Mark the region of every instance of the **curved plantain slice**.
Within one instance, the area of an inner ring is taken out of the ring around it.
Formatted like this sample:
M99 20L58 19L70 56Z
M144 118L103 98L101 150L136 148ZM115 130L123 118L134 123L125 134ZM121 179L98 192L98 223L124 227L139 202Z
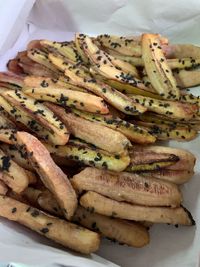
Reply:
M125 244L129 246L141 248L149 243L149 235L147 229L143 226L139 224L123 220L110 218L96 213L94 213L79 206L73 218L74 221L83 226L91 230L98 232L109 239L114 242L118 242L121 244Z
M112 105L119 110L126 114L132 115L136 115L136 114L145 112L146 108L131 100L125 95L102 82L95 80L94 78L90 79L83 78L75 74L71 71L66 69L65 74L70 80L69 82L70 82L74 85L80 86L95 94L96 94L101 97L107 102Z
M40 43L42 46L46 48L54 51L60 54L65 57L71 61L75 63L78 63L82 61L75 46L72 46L71 42L54 42L47 40L41 40Z
M48 54L47 54L39 49L35 48L27 51L27 56L32 60L44 66L54 72L58 74L59 74L59 72L51 62L48 57Z
M4 217L8 219L19 223L56 242L64 246L85 254L89 254L97 250L99 246L100 242L100 238L98 234L69 222L57 218L41 211L28 205L13 199L9 197L0 196L0 216Z
M76 91L60 87L55 89L53 86L49 86L44 88L40 87L36 88L25 88L24 90L25 94L29 95L35 99L40 100L47 101L55 103L64 107L69 107L76 108L81 110L90 112L95 113L107 114L109 111L106 104L105 103L102 98L99 97L88 93Z
M181 193L176 185L172 183L166 181L162 181L157 179L144 177L137 174L130 173L124 172L118 173L110 172L93 168L88 167L73 177L71 181L73 186L76 190L81 192L83 190L89 191L93 191L118 201L124 201L129 202L135 204L153 206L168 206L175 207L179 206L182 200Z
M148 172L140 173L141 175L154 178L160 179L172 182L172 183L179 184L177 185L183 184L187 182L191 179L194 174L194 171L192 170L182 170L170 169L170 167L169 167L162 169ZM176 167L174 166L174 168L178 168Z
M68 141L69 135L67 128L65 126L52 111L42 104L37 102L35 99L25 94L18 90L12 91L9 90L2 93L1 94L8 102L23 110L31 117L38 120L39 123L45 128L54 134L54 138L55 140L57 136L57 142L56 140L54 141L58 143L56 144L64 145Z
M180 93L177 87L176 81L168 64L162 50L158 35L152 34L143 34L142 37L142 57L144 61L144 64L146 72L154 89L165 99L173 99L171 100L179 99L180 95Z
M116 155L109 154L108 152L90 147L86 146L83 142L78 144L72 140L70 140L66 146L58 146L54 147L48 144L44 144L47 149L48 149L50 153L67 159L71 159L84 164L90 166L102 169L107 169L113 171L119 172L125 170L127 166L128 166L130 162L130 158L128 154L120 155L116 154Z
M52 192L57 200L60 207L61 207L65 217L70 220L77 206L77 200L75 192L71 185L71 184L67 177L59 167L55 164L48 151L42 143L35 137L28 133L24 132L17 132L16 137L17 135L17 146L21 151L23 153L24 157L28 159L33 167L40 177L45 186Z
M192 119L194 115L198 112L198 105L194 104L187 103L182 103L178 101L171 101L159 100L148 97L144 97L139 95L128 95L130 98L144 106L150 111L172 117L180 119L184 119L187 120Z
M178 127L180 126L172 127L170 127L166 125L162 124L156 124L148 122L136 121L135 122L136 124L145 128L149 131L149 133L157 137L158 140L170 140L185 141L189 141L194 139L197 135L197 131L187 126Z
M116 154L123 154L131 145L130 141L121 133L112 129L110 129L102 125L97 124L97 123L86 120L66 111L62 108L51 103L45 104L66 124L69 130L72 135L98 147L103 150Z
M108 79L115 80L125 84L129 84L142 89L146 89L146 88L142 81L134 77L134 76L127 72L120 70L116 67L113 64L109 58L109 54L108 56L104 51L99 49L92 41L88 36L84 36L84 49L85 53L89 58L92 64L95 71L101 75Z
M155 138L155 137L149 134L148 131L142 128L116 117L114 117L109 115L105 116L96 114L92 114L87 112L83 112L72 108L72 112L78 116L79 116L90 121L92 121L108 127L109 128L114 129L120 132L125 135L128 139L136 143L143 144L154 143L156 139Z
M142 172L162 169L175 164L179 159L177 155L166 153L161 153L150 151L146 151L145 149L142 151L138 151L133 148L129 153L131 161L129 166L127 167L126 171L131 172Z
M172 208L166 207L154 207L142 206L120 202L108 198L94 192L89 191L81 197L80 202L81 205L88 210L91 210L92 206L97 213L116 218L138 221L148 221L154 223L167 223L176 225L177 224L186 225L188 226L195 225L195 222L190 213L183 207Z
M143 148L142 146L136 146L138 147L134 147L134 149L142 151L152 151L158 153L168 153L173 154L179 157L179 161L173 165L169 167L168 168L168 169L179 170L184 170L193 171L196 160L195 155L190 152L184 149L170 147L158 146L147 146Z

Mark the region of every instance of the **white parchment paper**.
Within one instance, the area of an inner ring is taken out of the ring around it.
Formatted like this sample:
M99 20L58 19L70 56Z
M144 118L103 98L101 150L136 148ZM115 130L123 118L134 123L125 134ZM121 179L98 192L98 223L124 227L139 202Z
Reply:
M72 1L38 0L33 8L27 21L28 25L25 25L15 45L0 57L0 69L3 70L8 59L14 56L18 50L23 50L28 40L46 38L60 41L73 39L73 32L81 32L93 34L104 33L109 33L127 35L131 35L143 32L157 32L169 37L172 42L176 42L200 44L200 36L199 32L200 18L200 1L193 0L187 1L175 0L171 1L153 0L146 1L136 0L132 1L124 0L90 0L86 1L80 0ZM200 137L192 141L187 143L169 142L170 146L185 148L193 152L197 158L196 171L195 175L190 182L182 186L182 190L184 198L184 205L190 210L196 221L196 227L179 227L178 229L172 226L164 225L154 225L150 231L151 241L147 247L140 249L135 249L117 245L105 240L97 254L104 258L124 267L200 267ZM109 262L95 256L89 259L84 258L50 246L51 242L46 243L44 239L39 237L24 228L3 220L1 220L0 227L0 261L15 261L39 266L39 264L49 266L54 263L58 262L66 265L75 266L104 266L113 266ZM200 89L191 89L195 94L200 94Z

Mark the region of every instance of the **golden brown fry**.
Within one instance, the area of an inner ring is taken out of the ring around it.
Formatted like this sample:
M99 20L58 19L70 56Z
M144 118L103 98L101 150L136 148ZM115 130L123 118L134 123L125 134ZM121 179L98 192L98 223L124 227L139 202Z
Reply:
M162 207L152 207L130 204L123 202L119 202L115 200L108 198L94 192L88 192L82 196L80 200L80 204L88 210L93 209L97 213L108 216L111 216L115 218L119 218L124 219L138 221L146 221L154 223L163 223L189 225L187 226L196 224L191 215L185 208L181 207L176 208Z
M4 217L10 220L15 221L31 229L48 238L53 240L58 243L64 246L85 254L89 254L97 250L99 246L100 240L98 234L76 225L49 215L37 209L8 197L0 196L0 216Z
M118 132L93 122L88 121L77 116L71 113L67 113L64 109L58 106L48 103L47 106L64 122L72 135L96 146L111 153L121 153L125 151L129 146L131 146L130 142L125 136Z
M163 181L156 179L143 177L139 175L135 174L131 174L126 172L116 173L100 170L93 168L86 168L78 174L74 176L71 181L74 188L79 191L85 190L90 191L94 191L103 195L111 198L118 201L126 201L134 204L154 206L168 206L175 207L179 206L182 200L181 194L177 186L169 182Z
M15 86L17 88L21 88L23 85L23 77L20 76L10 72L0 72L0 82L3 82L8 84L9 87L9 84Z
M8 156L1 150L0 151L0 168L3 173L4 174L0 177L7 186L11 188L14 192L19 193L20 193L28 187L29 180L27 175L24 169L22 168L17 164Z
M55 196L66 218L70 219L74 213L77 205L77 200L75 192L72 187L67 177L57 165L55 164L47 150L39 140L33 136L25 132L17 132L16 136L17 138L18 145L25 154L30 161L36 171L39 175L42 181L45 185Z
M117 219L115 219L88 211L82 207L78 207L74 216L73 220L86 227L92 230L96 231L115 242L118 241L119 243L126 244L133 247L143 247L149 243L149 236L148 232L145 227L136 223L126 221Z

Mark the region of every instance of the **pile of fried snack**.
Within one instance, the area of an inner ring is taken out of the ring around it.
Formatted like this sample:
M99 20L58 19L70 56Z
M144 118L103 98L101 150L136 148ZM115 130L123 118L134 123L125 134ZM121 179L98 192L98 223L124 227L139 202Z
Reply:
M191 153L181 149L155 145L157 140L166 140L189 141L196 137L200 128L199 98L188 92L187 88L200 84L200 47L182 44L171 45L166 38L156 34L145 34L134 37L124 37L100 35L95 38L76 33L74 42L54 42L46 40L34 40L29 43L26 51L19 52L16 57L8 62L8 72L0 73L0 170L0 216L13 220L64 246L86 254L96 251L100 244L100 237L103 236L119 243L141 248L149 243L149 227L155 223L164 223L189 226L195 223L189 211L182 205L183 199L179 186L189 181L194 172L195 156Z

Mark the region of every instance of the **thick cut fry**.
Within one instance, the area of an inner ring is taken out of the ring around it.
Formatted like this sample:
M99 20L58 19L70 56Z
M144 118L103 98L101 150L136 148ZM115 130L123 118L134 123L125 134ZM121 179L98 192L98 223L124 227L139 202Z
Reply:
M136 114L145 112L146 108L141 105L140 105L129 98L125 95L102 82L95 80L94 78L90 79L85 79L75 74L71 71L66 69L65 74L70 80L68 81L70 82L74 85L80 86L95 94L96 94L101 97L107 102L112 105L119 110L126 114L132 115L136 115Z
M88 211L82 207L78 207L74 216L73 220L85 227L98 232L102 235L112 240L113 241L128 245L134 247L143 247L149 243L149 236L148 232L145 227L136 223L125 221L123 220L110 218L105 216Z
M131 146L130 142L125 136L118 132L93 122L88 121L77 116L71 113L67 113L64 109L58 106L48 103L47 106L64 122L72 135L96 146L111 153L121 153L129 147Z
M194 174L194 171L192 170L178 170L170 169L170 165L169 167L162 169L154 171L147 172L141 173L139 173L143 176L145 176L160 179L168 181L180 185L178 184L183 184L187 182L191 179Z
M158 153L171 153L179 157L179 161L173 165L169 167L168 168L168 169L177 170L184 170L193 171L196 160L195 155L190 152L186 150L178 148L167 147L161 146L146 146L144 149L145 151L152 151ZM142 147L140 146L141 149L143 149Z
M0 195L6 195L7 191L8 191L8 187L6 185L2 180L2 178L0 178ZM0 173L0 177L3 176L3 173Z
M64 246L85 254L89 254L97 250L99 246L100 240L98 234L76 225L57 218L51 216L37 209L20 202L8 197L0 196L0 216L4 217L10 220L15 221L31 229L48 238L53 240L58 243Z
M28 160L23 157L22 153L20 153L20 152L15 144L11 144L9 145L7 144L3 144L2 143L1 148L4 152L6 154L11 157L13 161L15 161L18 165L27 170L32 171L34 170L32 166L29 162Z
M50 214L55 215L59 217L63 217L63 213L56 200L52 194L47 190L46 190L42 192L41 193L37 199L37 202L41 208L45 211L49 212Z
M120 202L108 198L94 192L88 192L82 196L80 200L80 204L85 208L89 210L93 209L97 213L108 216L111 216L115 218L119 218L124 219L138 221L146 221L154 223L163 223L189 225L187 226L196 224L191 215L185 208L181 207L176 208L160 207L154 207L142 206Z
M165 99L179 99L180 95L179 90L178 90L175 78L174 78L171 70L167 63L166 59L162 50L158 35L152 34L143 34L142 37L142 57L144 61L145 69L148 76L152 85L157 92Z
M179 159L177 155L166 153L158 153L151 151L145 151L145 149L142 151L137 151L137 150L133 148L129 153L131 160L130 164L126 170L126 171L135 172L158 170L162 168L166 168L167 167L175 164Z
M49 86L45 88L25 88L24 92L28 95L36 99L46 101L52 102L65 107L74 107L78 109L90 112L95 113L107 114L109 111L106 104L105 103L102 98L99 97L88 93L70 90L71 89L61 88L61 87L56 89L53 87Z
M136 101L147 108L147 110L160 114L162 114L173 118L189 120L193 118L193 116L197 113L199 109L198 105L187 103L182 103L178 101L166 101L154 99L149 97L145 97L138 95L129 95L129 97L135 101Z
M70 140L68 144L65 146L51 146L48 144L44 144L49 151L49 152L53 154L64 158L71 159L84 164L90 166L102 169L106 169L119 172L125 170L127 166L128 166L130 162L130 158L128 154L120 155L116 154L116 155L109 154L108 152L100 150L87 146L83 143L79 142L78 145L75 141L71 140Z
M38 139L31 135L25 132L17 132L17 139L18 145L26 156L28 158L38 174L39 174L42 181L45 185L55 196L59 204L63 211L66 218L69 219L71 218L76 208L77 204L77 200L75 192L72 187L66 175L62 171L54 162L50 156L49 152L47 150Z
M75 109L72 109L72 112L79 116L88 120L91 121L98 123L98 124L107 126L107 127L118 131L125 135L129 140L134 142L136 143L143 144L154 143L155 141L155 137L151 135L144 129L121 119L111 116L104 116L96 114L93 114L85 112L81 112Z
M2 94L3 97L12 104L24 110L31 117L38 120L40 124L41 124L50 131L54 134L55 141L56 143L56 136L57 138L57 144L63 145L66 144L69 138L69 134L65 126L57 117L54 113L45 106L43 104L39 103L35 99L28 96L20 91L16 90L17 91L10 91L10 90L3 93Z
M72 180L71 180L73 187L79 191L84 190L90 191L94 191L103 195L109 197L118 201L126 201L135 204L153 206L167 206L176 207L180 205L182 198L181 194L177 186L174 184L156 179L150 178L146 178L136 174L132 174L124 172L120 173L113 173L106 171L100 170L93 168L86 168L78 174L74 176Z
M17 193L21 193L27 186L28 188L29 181L28 177L24 169L22 168L17 164L8 156L1 150L0 151L0 169L3 173L2 177L0 177L6 184L9 187L15 192Z

